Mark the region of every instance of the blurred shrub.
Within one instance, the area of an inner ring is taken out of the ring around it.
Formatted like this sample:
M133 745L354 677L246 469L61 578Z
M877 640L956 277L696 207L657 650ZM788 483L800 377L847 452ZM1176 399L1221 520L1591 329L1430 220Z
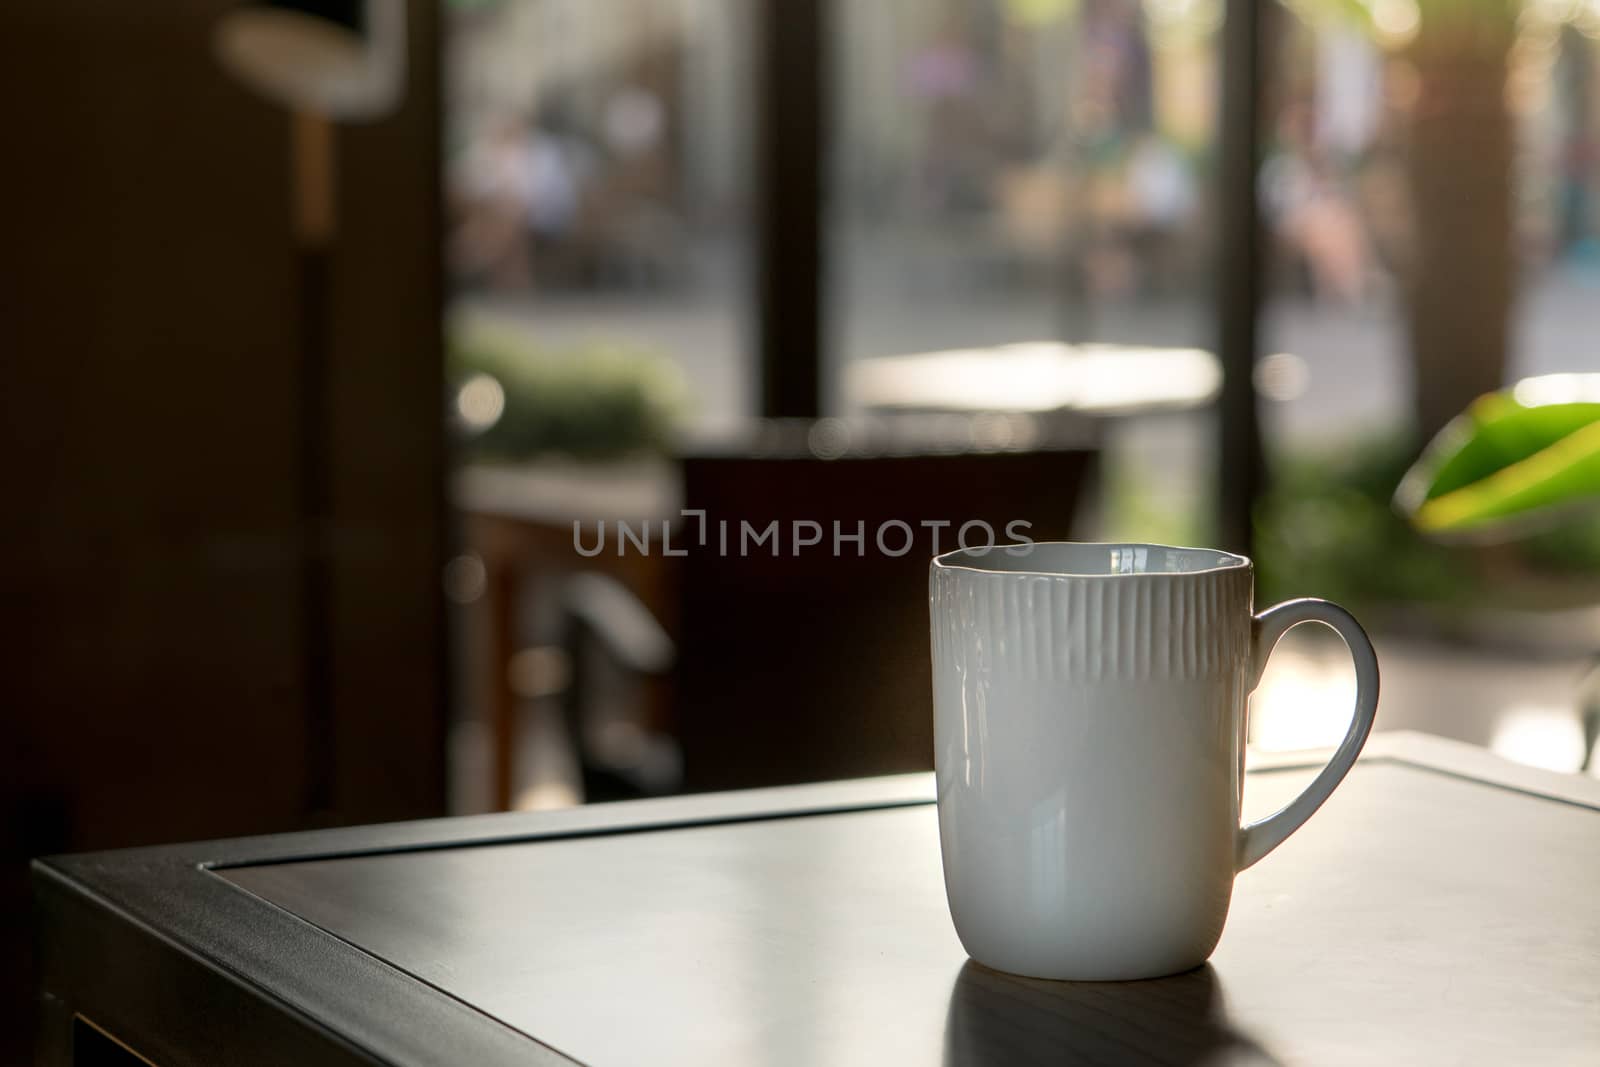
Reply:
M544 348L509 330L466 329L451 343L448 357L449 375L465 448L471 458L510 461L560 454L582 459L612 458L632 453L665 451L685 408L686 389L677 366L658 353L623 345L594 343L568 348ZM467 402L462 389L484 389L483 375L500 386L493 407Z
M1471 598L1479 589L1476 571L1458 551L1426 541L1390 506L1394 491L1416 456L1416 448L1401 437L1366 441L1334 452L1310 452L1281 457L1273 466L1270 487L1259 503L1256 515L1257 602L1265 604L1293 596L1322 596L1359 608L1398 603L1444 604Z
M1498 546L1444 545L1425 538L1393 507L1394 492L1419 453L1415 444L1399 435L1371 439L1335 450L1303 451L1276 458L1270 485L1256 511L1257 603L1266 605L1293 596L1319 596L1339 601L1356 610L1393 617L1398 609L1420 609L1448 629L1469 609L1507 607L1526 609L1567 607L1600 599L1600 519L1576 519L1551 530Z
M1209 505L1214 496L1213 480L1203 474L1192 479L1185 477L1177 487L1167 472L1133 456L1125 449L1106 447L1099 456L1102 517L1099 538L1108 541L1150 542L1173 545L1205 545L1216 539Z

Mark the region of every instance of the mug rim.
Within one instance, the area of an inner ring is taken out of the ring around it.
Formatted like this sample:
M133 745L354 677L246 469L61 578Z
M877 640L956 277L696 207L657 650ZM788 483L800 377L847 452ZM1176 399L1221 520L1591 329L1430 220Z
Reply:
M1179 546L1150 542L1108 542L1053 540L998 544L976 548L959 548L942 553L932 558L931 565L935 570L960 571L992 576L1011 575L1053 578L1098 579L1163 578L1221 573L1250 569L1253 563L1248 557L1221 549L1191 546ZM1138 549L1201 554L1224 558L1223 562L1190 570L1155 570L1120 572L1089 572L984 566L981 561L996 552L1006 552L1013 557L1020 554L1009 550L1025 548L1027 555L1039 547L1066 546L1114 549Z

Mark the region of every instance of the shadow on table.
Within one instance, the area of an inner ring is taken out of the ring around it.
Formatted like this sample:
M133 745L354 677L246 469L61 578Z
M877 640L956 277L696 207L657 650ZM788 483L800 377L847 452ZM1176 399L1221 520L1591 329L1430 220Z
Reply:
M1145 981L1096 983L1056 982L1005 975L968 960L959 973L952 990L945 1029L944 1067L1007 1067L1018 1064L1159 1062L1169 1064L1274 1064L1279 1062L1252 1040L1228 1026L1219 977L1209 964L1178 976Z

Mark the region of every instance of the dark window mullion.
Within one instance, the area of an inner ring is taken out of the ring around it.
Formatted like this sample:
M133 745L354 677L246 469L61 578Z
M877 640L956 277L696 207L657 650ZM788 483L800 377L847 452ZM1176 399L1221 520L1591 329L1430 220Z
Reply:
M1248 554L1253 546L1252 512L1265 478L1254 372L1259 346L1263 239L1258 201L1259 122L1264 91L1266 29L1276 5L1268 0L1227 0L1222 37L1217 187L1218 353L1224 373L1218 412L1218 539L1222 547Z
M758 0L754 22L757 65L754 140L757 211L755 243L755 332L759 357L761 414L770 417L816 417L821 414L824 323L823 247L824 167L826 140L829 0Z

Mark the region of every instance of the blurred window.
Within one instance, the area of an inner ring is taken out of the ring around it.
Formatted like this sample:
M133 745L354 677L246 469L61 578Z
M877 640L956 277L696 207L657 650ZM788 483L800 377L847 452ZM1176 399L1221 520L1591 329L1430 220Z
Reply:
M753 386L743 338L748 201L747 128L749 4L740 0L452 0L447 4L446 103L448 238L452 341L459 348L490 332L501 349L525 348L532 360L581 360L588 352L620 345L678 368L693 416L712 417L749 413Z
M981 395L1025 397L1038 381L1037 360L1015 360L1017 343L1056 342L1104 356L1130 347L1126 374L1107 358L1066 370L1067 393L1105 394L1109 387L1084 375L1120 377L1114 390L1137 412L1139 385L1172 385L1146 373L1152 357L1177 353L1180 372L1189 373L1183 357L1215 346L1213 235L1208 230L1211 160L1216 151L1218 0L883 0L837 4L830 204L832 396L840 409L882 405L884 376L859 364L891 356L960 350L970 356L949 375L953 391L974 376L1004 377L1012 365L1029 371L1019 390L994 382ZM1208 394L1216 375L1204 373L1188 413L1131 415L1108 421L1104 531L1108 535L1195 540L1205 537L1214 480ZM921 403L938 390L923 362L914 384ZM1151 406L1172 408L1169 388Z
M1378 727L1422 729L1488 745L1514 759L1571 770L1585 754L1576 683L1592 663L1600 526L1579 518L1549 531L1492 546L1441 545L1418 536L1390 506L1394 488L1425 442L1480 395L1527 375L1600 369L1591 330L1600 282L1600 108L1600 6L1585 0L1359 0L1284 0L1268 40L1276 85L1262 108L1261 204L1271 239L1259 386L1273 479L1257 510L1258 599L1310 593L1344 601L1380 633L1387 694ZM1336 742L1348 717L1348 676L1335 650L1299 634L1257 691L1257 739L1272 748Z

